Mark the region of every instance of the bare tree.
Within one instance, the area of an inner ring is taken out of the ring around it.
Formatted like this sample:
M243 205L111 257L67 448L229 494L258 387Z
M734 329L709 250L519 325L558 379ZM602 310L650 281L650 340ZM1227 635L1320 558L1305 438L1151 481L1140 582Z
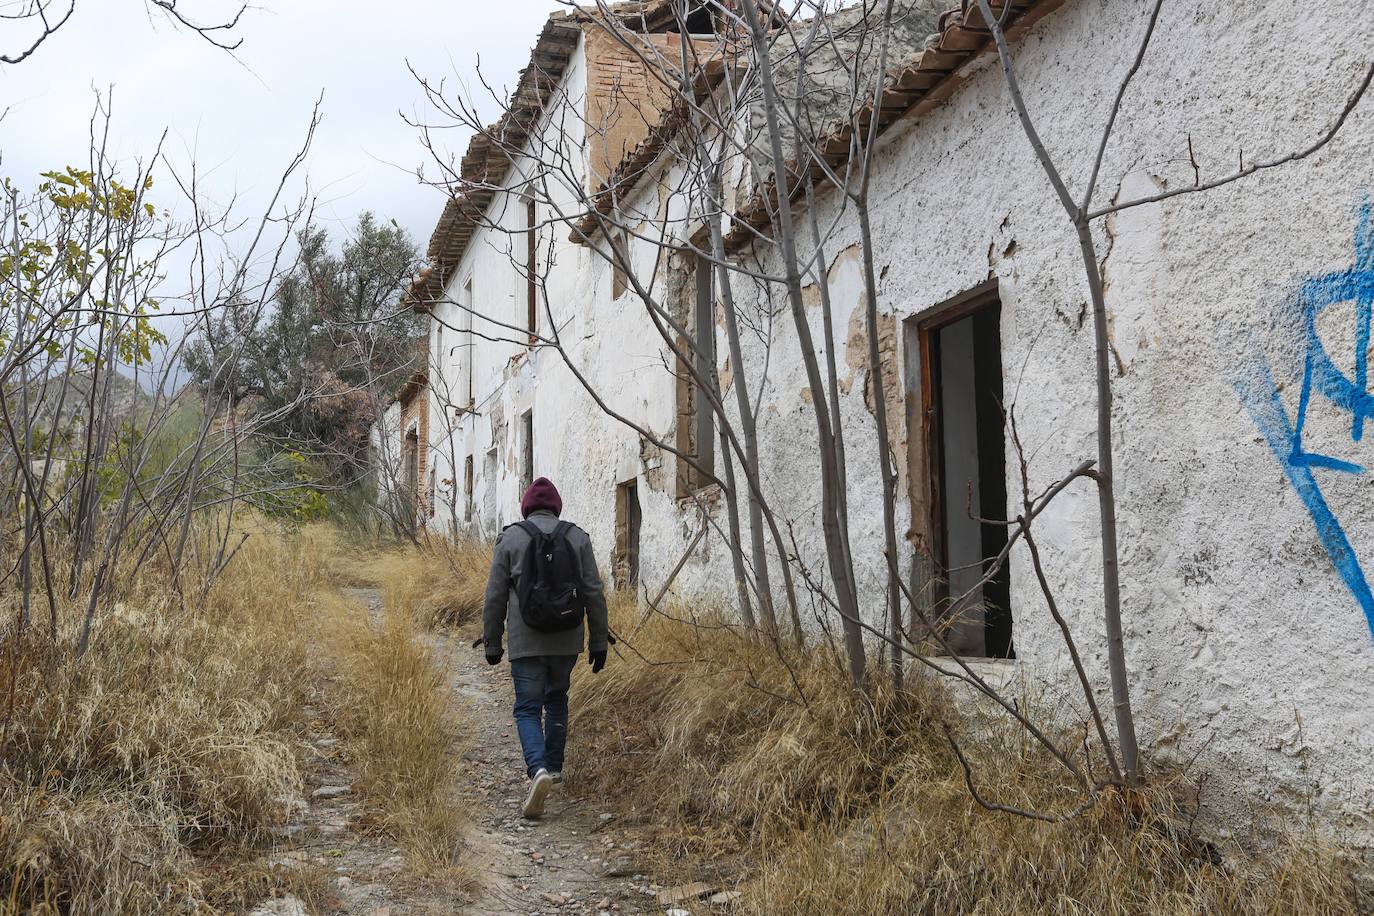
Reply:
M20 0L11 10L0 12L0 23L7 23L8 28L28 33L28 37L19 39L20 43L14 50L0 53L0 64L18 64L32 56L49 39L67 25L77 11L77 0ZM219 22L203 23L185 11L178 0L144 0L146 10L150 15L154 10L178 27L189 30L217 48L231 52L241 46L242 38L230 38L248 7L246 3L240 5L232 15Z
M0 468L9 482L0 511L15 562L0 572L0 582L17 576L21 605L12 636L28 628L35 591L46 601L49 636L59 638L61 608L75 602L80 608L77 654L89 646L99 611L132 586L145 562L164 562L183 601L200 601L237 550L234 509L245 504L280 509L304 489L299 474L245 445L259 421L241 416L223 374L200 392L174 389L174 369L187 337L169 342L154 319L184 319L192 329L229 309L256 301L260 310L288 253L292 228L309 218L308 204L284 204L286 185L303 163L318 118L312 117L301 150L283 172L275 193L256 221L204 209L194 165L185 173L159 152L123 175L104 148L111 114L104 98L92 122L90 163L47 172L32 193L7 182L3 202L5 268L0 278L0 334L7 343L0 356ZM194 214L187 224L159 215L153 184L155 166L164 166ZM189 254L186 293L172 294L168 272L177 254Z

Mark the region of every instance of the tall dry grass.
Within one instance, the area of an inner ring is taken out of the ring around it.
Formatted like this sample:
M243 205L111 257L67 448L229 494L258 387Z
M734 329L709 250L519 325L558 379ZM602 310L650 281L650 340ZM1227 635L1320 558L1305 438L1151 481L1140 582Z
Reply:
M302 798L305 774L301 738L320 727L338 731L370 816L368 826L406 848L408 864L427 881L466 882L470 877L457 866L466 818L457 796L461 727L444 675L411 615L442 621L464 613L448 592L468 567L432 552L422 562L443 572L418 574L400 554L362 553L326 524L294 528L255 518L241 524L250 537L200 606L185 610L175 599L167 573L151 565L128 588L112 612L100 615L88 654L74 656L81 613L78 601L62 609L62 632L54 644L40 625L0 644L0 704L11 708L5 692L14 673L14 701L0 734L0 912L106 913L216 912L250 905L279 889L311 901L325 899L328 875L305 868L285 872L263 865L274 833ZM339 587L375 585L381 572L389 606L379 617L342 595ZM13 596L0 594L0 605L10 607Z
M293 721L317 680L310 647L330 536L317 530L289 536L280 526L257 524L245 546L212 590L204 607L185 611L174 601L165 574L147 569L119 606L99 617L89 652L75 657L80 604L62 608L62 629L55 642L37 626L20 638L8 631L0 661L0 685L13 685L0 735L0 909L16 912L143 913L198 909L237 900L234 880L221 870L211 879L196 866L208 855L223 857L254 847L284 817L288 800L300 795L303 771L294 751Z
M451 541L435 538L416 545L376 553L366 562L367 577L382 589L389 607L403 610L424 627L455 627L480 617L492 555L492 546L476 541Z
M771 644L712 625L696 627L655 616L624 645L602 675L575 681L569 775L573 788L618 802L652 826L663 881L714 876L711 866L725 861L745 893L740 909L747 913L1212 914L1343 914L1360 912L1355 889L1337 853L1310 836L1294 835L1272 853L1210 847L1189 833L1189 812L1163 784L1128 800L1106 796L1085 816L1054 825L989 811L974 804L942 730L953 707L938 685L921 681L899 695L877 688L870 706L855 701L840 667L820 652L783 655ZM1001 801L1065 812L1075 799L1060 773L1008 728L978 728L980 743L974 748L979 784ZM620 603L612 621L621 634L635 631L634 610Z
M337 722L349 741L348 750L358 776L356 786L366 797L373 825L408 850L411 868L466 883L471 877L460 869L463 834L470 820L458 794L461 778L461 724L443 669L431 648L419 638L411 615L397 610L390 595L375 620L364 614L342 612L334 635L339 666Z

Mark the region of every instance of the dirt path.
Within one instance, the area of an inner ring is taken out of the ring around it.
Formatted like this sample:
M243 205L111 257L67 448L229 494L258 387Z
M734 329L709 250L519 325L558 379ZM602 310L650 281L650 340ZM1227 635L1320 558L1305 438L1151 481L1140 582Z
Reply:
M664 912L643 877L634 875L634 840L627 837L608 809L555 786L542 819L528 822L518 812L528 783L512 716L513 695L508 665L488 666L480 653L470 648L471 637L455 634L436 637L435 643L448 666L454 692L466 701L473 738L464 759L472 796L474 826L469 839L472 862L483 878L480 896L465 912L487 914ZM568 777L575 787L575 772Z
M305 798L293 800L293 819L280 830L281 843L268 862L275 869L311 871L327 891L314 905L315 912L351 916L406 916L410 914L627 914L672 912L658 902L658 888L635 873L635 843L607 809L555 786L541 821L525 821L518 811L527 784L511 711L513 699L508 665L488 666L480 653L470 648L471 636L442 634L431 637L470 736L460 765L471 823L461 863L476 881L476 891L440 885L409 873L403 849L367 830L365 801L352 792L352 777L338 739L321 721L307 737L307 770ZM266 901L250 911L250 916L305 916L309 910L298 898L288 896ZM346 595L378 614L381 595L374 589L345 589Z

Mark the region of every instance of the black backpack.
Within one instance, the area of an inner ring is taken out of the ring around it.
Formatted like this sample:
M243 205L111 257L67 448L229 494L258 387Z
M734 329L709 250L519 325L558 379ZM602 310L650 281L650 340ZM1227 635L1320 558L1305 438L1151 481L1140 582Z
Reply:
M521 616L528 627L540 632L557 632L573 629L581 624L585 616L585 604L579 590L583 579L579 559L565 535L574 525L562 520L547 534L531 521L516 522L530 537L516 590Z

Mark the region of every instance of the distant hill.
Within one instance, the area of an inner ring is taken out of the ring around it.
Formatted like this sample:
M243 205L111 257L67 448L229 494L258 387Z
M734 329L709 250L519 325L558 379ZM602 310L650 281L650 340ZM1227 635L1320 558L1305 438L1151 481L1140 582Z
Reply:
M92 384L103 385L107 378L103 375L94 381L90 372L76 372L71 375L64 400L62 395L63 383L60 374L28 385L29 409L35 413L37 427L46 431L55 428L84 428L89 410L89 400ZM108 378L110 386L108 415L117 423L143 416L153 407L154 395L142 389L133 378L117 372ZM200 392L195 384L188 384L171 397L171 401L178 406L187 401L199 404ZM3 393L11 414L17 421L23 403L23 392L16 387Z

